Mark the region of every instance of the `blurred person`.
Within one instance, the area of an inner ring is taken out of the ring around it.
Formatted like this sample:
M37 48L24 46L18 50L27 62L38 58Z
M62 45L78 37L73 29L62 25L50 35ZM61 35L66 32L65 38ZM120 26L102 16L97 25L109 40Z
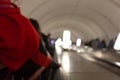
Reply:
M54 47L51 46L50 41L51 37L50 39L51 35L49 32L46 36L45 34L41 32L42 39L44 40L46 49L47 49L52 57L54 57L54 53L55 51Z
M10 74L21 69L23 67L24 67L27 61L29 62L29 60L36 65L38 65L31 73L27 73L28 75L26 80L36 80L39 75L41 74L44 69L50 65L52 60L48 57L44 55L38 50L39 46L39 43L40 37L28 19L21 14L20 9L20 8L15 5L15 4L10 1L12 0L0 0L0 80L9 80L9 78ZM32 67L30 65L28 68L32 69Z
M100 44L100 39L98 38L94 39L93 39L91 43L91 47L94 49L98 49L98 45Z
M40 45L39 50L45 55L51 58L53 58L52 54L53 54L52 50L50 53L50 51L49 48L50 50L49 46L50 48L49 44L48 40L49 41L50 34L46 35L43 33L42 32L39 24L38 21L32 18L30 18L30 21L33 25L41 37L40 40ZM51 64L48 68L43 71L41 78L41 80L48 80L48 77L46 77L51 75L51 78L50 80L53 80L54 74L59 67L61 67L61 64L57 63L53 60ZM51 73L53 74L50 74L50 70L54 71Z
M101 49L105 49L106 48L106 44L105 40L101 40L98 45L98 48Z
M52 35L50 33L46 35L46 34L45 34L41 30L39 23L37 22L38 21L32 18L30 18L30 21L33 25L41 37L41 44L44 44L40 46L43 46L43 47L40 47L40 50L43 51L45 54L47 50L50 54L51 57L53 57L54 54L54 49L52 49L51 45L50 45L50 36ZM45 50L44 52L43 50ZM44 47L44 49L43 48ZM47 55L47 54L46 55Z
M115 43L117 37L114 38L110 40L109 41L107 48L109 50L114 51L114 48L113 47Z

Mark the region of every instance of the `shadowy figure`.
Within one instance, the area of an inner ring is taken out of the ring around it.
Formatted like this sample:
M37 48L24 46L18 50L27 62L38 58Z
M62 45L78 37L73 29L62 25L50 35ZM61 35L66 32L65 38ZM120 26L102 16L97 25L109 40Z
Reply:
M117 37L116 37L112 39L111 39L108 44L107 49L109 50L113 50L114 45L115 43L115 41Z
M39 50L44 54L47 56L51 57L52 59L53 57L54 51L52 51L51 46L50 47L49 42L50 34L46 35L43 33L41 31L39 23L38 24L37 20L30 18L30 20L33 25L41 37L40 41L40 45ZM54 74L59 67L61 67L61 64L57 63L53 60L51 65L46 69L44 70L40 78L42 79L40 80L53 80ZM51 79L48 78L48 76L50 76L51 74ZM51 73L51 71L52 71L52 72Z
M105 40L104 40L100 41L100 43L98 44L98 48L101 49L106 49L106 44Z

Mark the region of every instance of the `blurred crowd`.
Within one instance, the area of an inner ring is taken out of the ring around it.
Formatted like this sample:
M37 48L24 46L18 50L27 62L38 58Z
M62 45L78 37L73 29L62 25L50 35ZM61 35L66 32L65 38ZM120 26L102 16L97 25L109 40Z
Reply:
M108 44L105 40L101 40L98 38L96 39L94 39L84 43L86 45L91 47L95 49L102 49L111 50L115 50L113 49L115 42L116 38L114 38L108 41Z

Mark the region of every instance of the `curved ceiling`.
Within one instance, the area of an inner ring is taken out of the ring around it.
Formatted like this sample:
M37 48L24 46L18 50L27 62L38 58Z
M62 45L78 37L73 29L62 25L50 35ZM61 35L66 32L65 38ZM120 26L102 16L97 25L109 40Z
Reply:
M34 18L38 20L41 26L43 32L47 34L47 33L51 33L52 35L52 37L62 37L62 33L64 29L67 29L71 31L72 35L72 40L75 41L79 37L86 41L89 40L97 38L104 39L107 41L112 38L114 37L119 33L120 29L120 0L23 0L21 4L20 3L21 10L24 15L29 18Z

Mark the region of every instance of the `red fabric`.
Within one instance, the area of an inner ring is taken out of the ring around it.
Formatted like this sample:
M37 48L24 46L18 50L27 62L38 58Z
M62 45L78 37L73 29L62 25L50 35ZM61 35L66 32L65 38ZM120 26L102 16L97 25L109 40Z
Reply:
M0 0L0 2L11 2L11 0Z
M34 61L34 62L38 62L37 64L40 65L42 64L43 66L48 67L49 64L51 63L51 59L50 58L46 59L46 56L43 53L40 53L39 52L31 58L33 62ZM42 58L41 60L40 58ZM38 61L39 61L39 62ZM45 62L44 61L45 61ZM43 62L44 62L44 63Z
M19 8L3 8L5 9L0 8L0 61L8 67L9 69L14 70L18 70L25 62L27 60L30 58L36 63L43 66L47 67L50 64L51 60L45 56L41 54L38 50L39 44L39 36L38 34L32 25L29 21L28 19L21 15L20 10L19 12Z

